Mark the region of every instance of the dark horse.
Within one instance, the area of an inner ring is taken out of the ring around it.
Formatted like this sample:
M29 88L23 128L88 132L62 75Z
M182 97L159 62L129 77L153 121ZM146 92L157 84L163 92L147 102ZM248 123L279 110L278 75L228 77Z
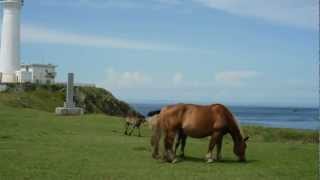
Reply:
M165 134L164 145L165 150L164 157L168 162L176 162L175 152L173 150L173 145L176 134L178 136L178 144L182 142L182 151L184 151L185 142L188 135L189 136L195 138L201 138L211 136L207 155L206 156L208 162L213 162L213 156L212 151L217 144L217 151L216 158L218 161L221 157L221 151L223 136L228 133L231 135L234 143L233 151L238 157L240 161L245 161L246 142L249 137L243 138L238 125L233 115L224 105L216 104L205 106L189 104L178 104L176 105L168 106L161 109L160 113L153 123L152 122L153 135L151 139L151 143L154 149L152 156L156 159L160 157L159 152L159 144L162 132Z

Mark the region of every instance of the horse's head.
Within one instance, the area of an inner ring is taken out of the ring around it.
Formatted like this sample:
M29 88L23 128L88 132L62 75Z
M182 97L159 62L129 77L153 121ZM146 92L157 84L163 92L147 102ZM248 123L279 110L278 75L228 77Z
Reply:
M246 156L245 156L247 145L246 143L249 138L250 137L247 137L243 139L236 145L238 146L234 146L234 153L239 157L239 161L243 162L246 161Z
M142 115L138 115L138 117L137 117L142 124L146 122L146 117Z

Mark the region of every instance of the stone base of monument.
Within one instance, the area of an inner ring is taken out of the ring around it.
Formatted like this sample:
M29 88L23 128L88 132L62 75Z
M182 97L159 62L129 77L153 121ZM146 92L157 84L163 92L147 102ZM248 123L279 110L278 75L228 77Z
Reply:
M57 107L55 110L55 114L57 115L66 116L72 116L83 115L84 113L84 112L83 108L76 107L72 108L61 107Z

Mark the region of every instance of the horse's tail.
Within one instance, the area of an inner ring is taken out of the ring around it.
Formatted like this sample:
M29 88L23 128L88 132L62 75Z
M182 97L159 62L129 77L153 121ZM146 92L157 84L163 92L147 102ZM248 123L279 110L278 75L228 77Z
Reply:
M160 118L161 117L157 116L153 118L151 124L153 133L151 139L151 145L153 148L153 155L152 153L153 158L159 158L159 152L160 142L162 134L162 130L160 124Z
M148 117L154 116L155 115L160 114L161 110L154 110L156 111L152 111L147 114Z

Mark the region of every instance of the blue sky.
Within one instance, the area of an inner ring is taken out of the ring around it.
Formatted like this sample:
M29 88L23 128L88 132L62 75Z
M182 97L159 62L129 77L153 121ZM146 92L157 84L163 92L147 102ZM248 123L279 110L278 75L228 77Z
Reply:
M280 2L273 0L158 0L50 0L36 1L26 0L22 13L22 61L26 63L52 63L58 65L58 81L64 81L67 72L75 72L77 82L93 83L109 90L121 99L133 102L187 102L212 103L217 102L233 105L317 106L318 102L318 8L316 0L284 0Z

